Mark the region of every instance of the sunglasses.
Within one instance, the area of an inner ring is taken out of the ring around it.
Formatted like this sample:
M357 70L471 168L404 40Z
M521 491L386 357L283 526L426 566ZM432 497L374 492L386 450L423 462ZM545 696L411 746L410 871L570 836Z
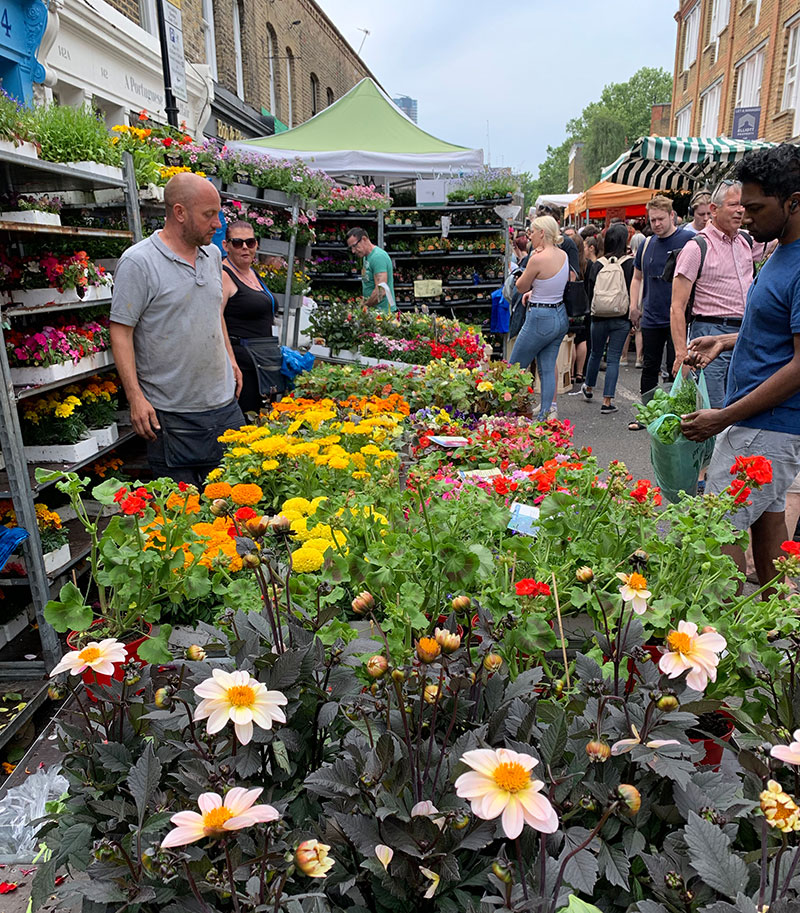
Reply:
M256 248L258 243L257 239L254 237L244 239L242 238L232 238L227 240L227 243L236 249L240 249L246 245L248 249L252 250Z

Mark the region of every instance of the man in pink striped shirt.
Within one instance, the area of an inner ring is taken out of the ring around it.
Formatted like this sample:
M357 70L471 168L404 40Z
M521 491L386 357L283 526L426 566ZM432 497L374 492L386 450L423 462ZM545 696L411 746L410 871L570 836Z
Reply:
M741 230L744 209L741 203L741 183L725 180L715 189L711 199L711 220L678 254L672 286L671 311L671 332L676 354L673 372L679 371L687 354L688 341L700 337L737 333L741 326L748 292L753 280L754 264L763 254L764 244L753 244L752 238ZM726 383L732 352L728 351L709 364L704 371L712 409L724 406ZM694 294L687 337L686 308L693 290ZM706 249L701 268L701 243L695 243L699 237L705 241Z

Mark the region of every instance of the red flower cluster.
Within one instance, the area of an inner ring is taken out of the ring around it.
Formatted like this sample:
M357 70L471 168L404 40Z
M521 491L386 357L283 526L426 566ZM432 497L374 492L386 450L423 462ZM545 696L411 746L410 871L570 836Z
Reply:
M552 593L549 585L543 582L539 582L531 578L525 578L520 580L515 584L517 596L527 595L534 596L548 596Z
M258 514L251 506L243 506L238 509L234 515L236 520L240 521L244 521L255 518Z
M120 505L121 512L130 516L142 516L147 505L147 501L152 500L153 496L145 488L141 486L129 493L128 488L124 486L117 491L114 497L114 501Z
M570 470L582 469L582 463L578 462L561 462L555 459L551 459L544 462L542 466L534 470L530 475L531 481L535 483L538 491L543 494L549 493L555 486L557 473L559 469Z
M800 558L800 542L792 541L784 541L781 545L782 550L791 556Z
M730 470L731 475L735 475L745 480L760 486L771 483L773 477L771 461L763 456L738 456Z
M741 478L735 478L728 489L728 493L734 496L734 504L742 504L746 502L749 497L751 490Z
M643 505L647 500L648 494L652 494L652 498L653 504L657 506L662 503L662 498L658 487L651 488L652 484L649 480L643 479L637 481L636 485L630 492L631 498Z
M516 481L512 481L503 476L498 476L493 478L492 483L495 492L499 495L504 496L510 492L514 492L518 489L518 484Z

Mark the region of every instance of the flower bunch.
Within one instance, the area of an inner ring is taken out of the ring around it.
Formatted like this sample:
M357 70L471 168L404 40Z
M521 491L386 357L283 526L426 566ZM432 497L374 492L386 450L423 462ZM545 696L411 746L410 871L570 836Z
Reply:
M35 509L37 522L43 553L47 553L58 549L69 541L68 531L64 526L60 515L42 502L36 502ZM8 528L13 528L18 526L16 513L10 501L2 501L0 505L0 523Z
M389 209L392 204L391 197L378 190L373 184L367 185L360 185L356 184L349 187L332 186L327 197L319 201L320 208L332 211L345 211L349 210L366 211Z
M38 445L75 444L86 434L87 426L84 418L79 409L81 402L78 397L62 389L24 400L22 404L21 421L24 442L30 446Z
M730 470L730 474L735 476L727 492L733 496L735 504L741 504L747 501L753 487L759 488L772 481L772 469L771 462L765 457L756 455L748 457L742 456L737 456Z
M118 402L115 397L119 389L118 384L113 379L96 375L83 384L77 385L71 385L65 388L66 393L80 400L79 411L89 429L105 428L112 424L115 420L118 407Z
M110 345L109 320L106 316L80 324L72 324L65 321L56 326L46 326L31 332L12 330L5 334L7 352L11 366L29 366L34 365L49 366L70 361L76 363L85 356L108 349Z

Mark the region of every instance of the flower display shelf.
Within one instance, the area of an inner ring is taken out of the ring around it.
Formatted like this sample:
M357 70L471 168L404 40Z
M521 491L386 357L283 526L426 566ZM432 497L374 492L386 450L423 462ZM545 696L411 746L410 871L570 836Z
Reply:
M65 163L65 168L72 168L95 175L101 178L114 180L122 182L123 178L123 173L121 168L114 166L92 161L80 161L76 162Z
M11 367L10 372L12 381L15 386L37 386L54 383L70 379L108 366L113 363L113 356L110 350L105 350L82 358L77 362L65 362L48 366L26 367Z
M54 288L34 289L15 289L10 292L11 300L16 306L24 308L36 308L45 306L49 304L58 305L67 305L102 301L111 299L111 285L89 286L83 295L79 295L76 289L68 289L62 292Z
M5 152L37 160L39 159L37 146L33 143L29 142L16 143L10 140L0 140L0 152Z
M97 438L89 435L72 444L34 445L24 447L25 458L31 463L59 463L70 464L85 460L96 454L100 450Z
M49 574L54 575L61 568L69 562L71 558L71 552L69 543L66 543L59 548L44 555L45 568Z
M109 447L119 439L119 431L117 423L115 422L106 427L98 429L88 429L89 436L96 440L99 449Z
M33 210L0 212L0 221L18 223L61 227L61 216L57 213L48 212L33 209Z
M289 252L290 242L271 238L261 238L259 241L258 251L262 254L285 257L288 257Z

